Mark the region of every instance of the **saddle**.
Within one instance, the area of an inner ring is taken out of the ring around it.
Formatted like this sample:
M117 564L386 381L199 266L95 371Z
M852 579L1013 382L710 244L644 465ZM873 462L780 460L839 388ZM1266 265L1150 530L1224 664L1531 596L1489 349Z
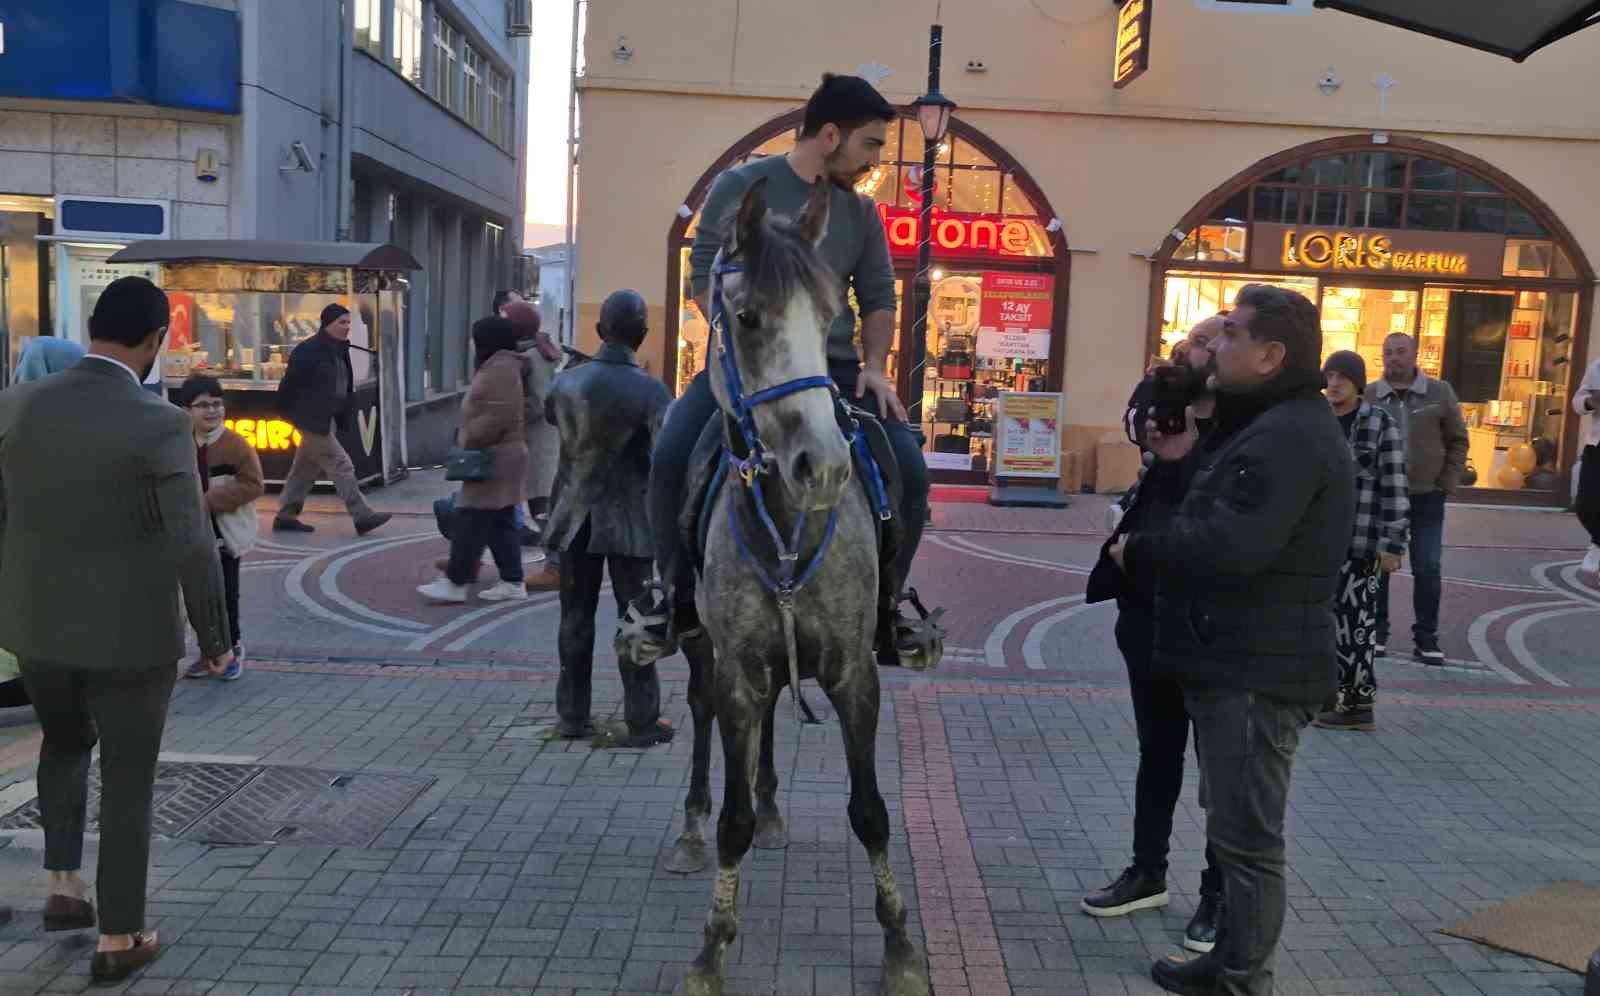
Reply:
M843 433L858 432L864 445L852 446L854 479L865 492L877 522L880 577L888 578L904 537L904 527L898 515L904 485L887 433L877 416L836 399L836 415ZM703 572L707 537L712 509L728 467L722 458L724 441L739 438L737 427L727 424L726 414L709 420L692 451L683 509L679 524L683 550L688 551L696 579ZM879 479L887 496L888 519L877 516L880 502L875 483Z

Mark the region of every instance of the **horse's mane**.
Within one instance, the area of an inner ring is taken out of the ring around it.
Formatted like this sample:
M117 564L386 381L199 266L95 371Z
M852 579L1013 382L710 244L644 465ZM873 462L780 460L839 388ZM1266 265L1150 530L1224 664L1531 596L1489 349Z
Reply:
M808 293L825 328L840 312L842 295L840 282L818 252L800 233L796 225L788 220L769 216L762 224L760 237L739 248L738 254L744 261L744 287L752 309L767 312L782 308L799 290Z

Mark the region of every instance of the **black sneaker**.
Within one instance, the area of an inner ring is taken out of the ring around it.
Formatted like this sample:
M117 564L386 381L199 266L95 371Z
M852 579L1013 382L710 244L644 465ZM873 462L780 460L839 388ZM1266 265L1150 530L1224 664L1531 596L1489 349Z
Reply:
M1445 657L1436 640L1429 640L1417 639L1414 656L1417 661L1430 666L1442 666L1445 662Z
M1223 904L1220 896L1202 893L1195 912L1186 929L1183 945L1188 950L1203 953L1210 953L1215 947L1219 922L1221 918Z
M273 521L272 526L273 531L282 532L292 532L311 533L315 531L314 527L295 517L276 516Z
M1375 657L1382 658L1387 655L1387 645L1386 640L1380 640L1375 646Z
M1163 990L1183 996L1213 996L1220 974L1220 965L1213 954L1204 954L1196 957L1169 956L1153 963L1151 970L1152 980Z
M1169 899L1164 876L1151 875L1136 866L1130 866L1110 885L1083 898L1080 905L1083 911L1092 916L1102 918L1120 917L1139 910L1161 908L1168 905Z
M391 513L375 512L354 522L356 531L359 536L364 536L386 524L393 518Z

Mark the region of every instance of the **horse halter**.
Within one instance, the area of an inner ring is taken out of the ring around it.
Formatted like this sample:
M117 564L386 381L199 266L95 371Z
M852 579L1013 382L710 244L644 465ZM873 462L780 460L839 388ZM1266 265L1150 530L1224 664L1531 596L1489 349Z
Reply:
M831 377L825 375L796 378L745 396L736 358L734 339L722 293L723 276L745 270L740 263L727 261L720 249L712 267L712 296L711 335L716 340L725 386L746 452L744 459L734 457L730 439L725 438L722 457L712 484L712 494L718 493L731 465L752 494L754 508L769 535L779 558L775 571L767 568L746 541L736 510L728 518L739 554L752 566L765 589L776 598L780 611L788 656L790 686L799 722L801 708L794 615L796 594L815 577L835 534L838 521L838 505L830 509L821 543L802 572L799 568L800 547L807 514L797 514L789 539L786 543L767 507L760 478L766 473L767 456L754 421L754 408L809 390L826 389L836 400L839 392ZM890 517L886 491L875 465L868 458L881 519ZM867 452L859 427L843 433L847 446L854 452Z

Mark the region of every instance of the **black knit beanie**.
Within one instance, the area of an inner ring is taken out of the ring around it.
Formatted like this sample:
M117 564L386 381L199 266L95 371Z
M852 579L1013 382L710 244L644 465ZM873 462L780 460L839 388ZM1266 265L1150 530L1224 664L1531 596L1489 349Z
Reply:
M336 302L325 307L321 313L319 330L325 329L335 321L344 316L349 314L349 310Z
M1345 350L1331 353L1323 365L1323 373L1337 372L1353 383L1358 394L1363 391L1367 383L1365 362L1361 355L1352 351Z

